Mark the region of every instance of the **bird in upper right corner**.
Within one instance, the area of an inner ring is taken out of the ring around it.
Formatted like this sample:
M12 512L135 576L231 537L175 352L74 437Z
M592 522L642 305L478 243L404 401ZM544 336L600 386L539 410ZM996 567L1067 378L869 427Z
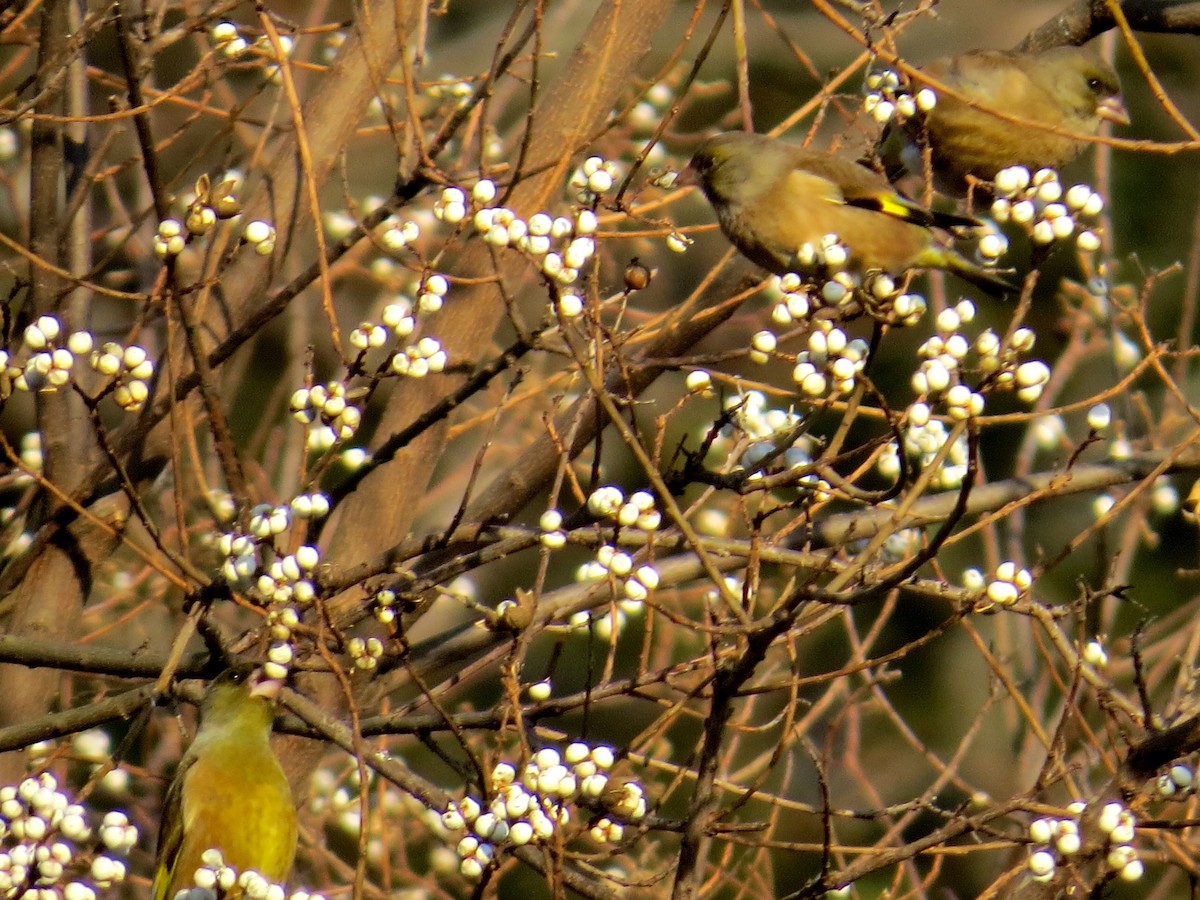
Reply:
M1129 125L1129 117L1121 98L1118 76L1092 46L1068 46L1036 52L977 50L936 60L920 70L977 103L978 107L941 92L931 110L898 126L890 125L881 137L877 153L890 180L923 173L922 144L927 141L931 151L935 190L949 197L965 197L972 180L990 181L1000 169L1021 165L1032 171L1042 168L1058 168L1076 157L1088 143L1079 137L1023 126L1001 117L996 113L1025 119L1078 135L1096 135L1103 121Z

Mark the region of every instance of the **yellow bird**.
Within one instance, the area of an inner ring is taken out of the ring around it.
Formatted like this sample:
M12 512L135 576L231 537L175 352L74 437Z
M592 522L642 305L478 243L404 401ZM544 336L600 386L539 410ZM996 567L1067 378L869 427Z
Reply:
M201 856L209 847L219 849L225 864L240 871L254 869L273 882L284 882L291 871L297 840L296 813L290 787L269 741L280 682L263 679L250 666L229 669L210 684L202 700L198 733L181 761L164 801L152 900L173 900L177 892L193 885L196 870L202 866Z
M923 169L920 146L922 138L931 145L934 188L947 196L964 196L970 178L989 181L1003 168L1020 165L1033 171L1042 167L1059 168L1077 156L1087 144L1082 138L1021 125L996 115L1010 115L1079 135L1096 135L1103 120L1129 125L1129 116L1123 104L1117 73L1090 47L1069 46L1032 53L992 50L975 50L931 62L920 71L955 90L971 103L940 92L935 106L922 117L911 118L903 127L889 127L883 134L878 151L889 177L894 181L906 173L921 176Z
M696 151L677 183L698 185L712 205L724 234L750 260L777 274L803 270L798 257L803 245L819 246L826 235L835 233L850 253L847 268L861 274L878 270L895 276L909 269L934 268L949 271L991 293L1013 290L1005 280L937 242L931 229L979 225L976 219L929 210L898 194L880 174L857 163L758 134L731 131L706 140Z

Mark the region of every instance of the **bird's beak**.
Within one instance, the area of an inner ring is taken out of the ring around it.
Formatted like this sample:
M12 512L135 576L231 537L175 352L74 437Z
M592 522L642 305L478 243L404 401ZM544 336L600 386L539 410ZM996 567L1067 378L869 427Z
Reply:
M699 187L700 181L696 171L690 164L681 170L677 175L671 186L672 188L691 187Z
M252 697L260 697L272 702L276 700L282 691L283 682L266 677L262 670L257 670L254 674L250 693Z
M1100 118L1121 125L1129 125L1131 120L1128 112L1119 96L1113 96L1104 99L1098 106L1097 113Z

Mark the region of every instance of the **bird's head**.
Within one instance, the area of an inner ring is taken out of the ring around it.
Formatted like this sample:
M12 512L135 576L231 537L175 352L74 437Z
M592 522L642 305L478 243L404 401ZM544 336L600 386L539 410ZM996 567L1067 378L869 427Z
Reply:
M280 682L266 678L262 670L249 665L238 665L226 670L213 681L207 690L201 705L200 718L201 725L227 723L245 716L270 721L273 717L273 706L282 686Z
M710 202L735 205L750 201L762 193L763 177L777 173L777 167L769 164L772 157L778 153L777 145L759 135L742 132L727 132L706 140L696 151L676 183L680 185L694 185L700 187Z
M1126 125L1131 121L1122 100L1120 82L1116 73L1092 48L1064 47L1047 52L1043 72L1050 81L1049 90L1082 120L1098 119Z

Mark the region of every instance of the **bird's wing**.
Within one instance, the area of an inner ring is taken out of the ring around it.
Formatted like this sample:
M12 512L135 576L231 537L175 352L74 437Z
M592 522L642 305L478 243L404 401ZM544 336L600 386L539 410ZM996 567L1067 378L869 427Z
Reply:
M197 757L189 753L182 759L165 796L161 813L158 846L158 854L159 864L155 874L153 893L154 900L163 900L163 896L168 886L183 843L184 831L184 821L183 798L185 775L195 762Z
M1003 108L1008 108L1015 98L1025 95L1032 86L1029 70L1031 60L1027 55L990 50L968 52L934 61L921 68L922 72L977 101L990 105L1003 99Z
M797 166L788 178L796 191L803 191L804 196L814 196L829 201L881 213L903 221L925 227L949 228L959 226L976 226L980 224L977 219L956 214L931 211L896 192L878 173L853 161L823 155L807 153L797 159Z
M987 107L1033 121L1061 125L1069 130L1095 131L1095 122L1091 121L1100 98L1089 88L1087 73L1095 72L1101 75L1107 68L1097 57L1076 47L1064 47L1037 54L996 51L974 51L932 64L922 69ZM945 102L957 109L959 101L946 97ZM1120 90L1118 85L1109 92Z

